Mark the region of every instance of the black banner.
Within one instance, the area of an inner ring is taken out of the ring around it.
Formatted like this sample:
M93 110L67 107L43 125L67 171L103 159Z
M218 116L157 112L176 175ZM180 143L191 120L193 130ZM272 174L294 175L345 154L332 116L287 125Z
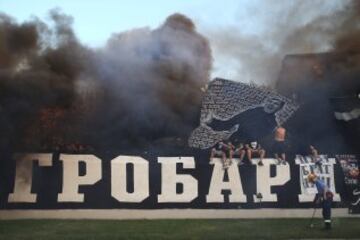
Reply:
M183 156L179 154L158 154L147 152L137 155L88 154L43 153L13 154L1 162L0 183L0 209L147 209L180 208L210 209L267 208L306 208L313 207L314 188L308 184L305 176L310 171L315 171L324 179L330 189L335 193L334 200L334 207L344 207L349 198L344 183L344 176L340 165L335 158L321 155L324 163L320 166L316 165L303 156L289 156L290 163L278 165L276 159L264 159L264 166L257 165L258 159L253 159L252 164L238 165L239 159L233 159L232 163L228 169L224 169L220 158L209 163L209 153L205 151L198 151Z

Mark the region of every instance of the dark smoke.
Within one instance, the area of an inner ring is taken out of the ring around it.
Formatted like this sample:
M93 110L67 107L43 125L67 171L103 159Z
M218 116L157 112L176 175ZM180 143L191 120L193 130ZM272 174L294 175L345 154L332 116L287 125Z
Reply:
M360 104L358 97L360 90L360 5L358 1L349 1L347 5L341 10L337 11L336 14L317 19L316 24L307 26L306 29L302 29L293 35L298 36L312 28L311 32L316 30L319 38L330 46L329 51L318 54L308 54L287 56L283 62L283 67L276 87L283 93L296 96L298 100L302 105L300 109L296 114L289 124L293 130L298 139L297 145L305 144L313 144L322 150L328 153L358 153L360 145L358 139L360 135L360 119L356 119L348 122L335 120L334 113L334 107L338 101L348 102L350 109L359 108ZM333 23L331 28L325 27L327 21Z
M63 108L69 108L75 97L74 84L77 77L81 71L83 63L81 53L85 51L76 39L72 31L67 25L72 21L69 17L61 15L55 11L51 11L50 16L54 24L53 29L49 29L45 24L36 19L20 24L4 14L0 15L0 105L1 121L0 125L2 134L1 139L2 145L8 145L21 144L25 139L24 133L32 122L37 120L38 112L43 108L56 106ZM27 136L35 141L38 136Z
M165 137L178 136L186 136L192 129L198 119L198 115L202 94L201 89L208 81L211 64L211 56L209 47L206 39L197 33L191 20L181 14L174 14L168 18L161 27L152 31L146 28L138 29L113 35L104 48L95 53L96 76L107 100L100 103L99 110L94 114L99 117L101 126L98 133L104 137L108 146L115 140L121 142L129 142L139 144Z
M214 28L210 26L207 30L217 61L223 61L232 67L231 79L246 82L254 82L276 88L280 93L296 98L300 104L300 108L287 124L288 131L294 146L305 145L298 150L306 149L311 144L315 145L321 152L334 153L344 152L357 153L359 148L358 139L360 132L360 120L351 124L350 131L352 135L345 133L345 127L338 123L334 117L333 103L335 98L344 97L354 98L360 91L360 54L359 50L360 36L359 1L329 1L316 0L286 1L261 1L261 5L255 0L256 8L244 10L252 13L244 20L239 18L238 25L234 27ZM249 22L253 22L251 31L246 31ZM225 73L222 77L228 77Z
M51 23L46 23L36 18L20 24L5 14L0 15L0 146L11 146L21 150L50 148L50 150L76 143L84 143L97 147L112 148L147 145L169 137L180 139L186 139L191 130L197 126L200 104L203 93L201 89L207 84L212 63L210 47L206 39L198 33L192 21L181 14L171 15L158 29L140 28L112 35L104 47L93 49L84 46L77 38L72 29L73 19L56 10L50 11ZM263 36L244 35L232 29L215 30L209 31L216 51L221 51L224 57L238 60L242 68L238 69L239 81L244 77L260 83L274 83L277 78L283 57L287 54L322 51L331 51L336 53L330 57L332 63L319 70L329 73L327 77L336 72L345 73L334 78L354 79L359 68L359 5L357 1L347 1L317 15L307 16L322 6L323 1L286 2L272 19L272 23ZM298 76L308 76L302 70ZM329 96L330 89L324 96Z
M198 120L198 111L202 96L201 88L205 86L208 81L212 62L210 50L207 40L196 32L193 22L182 14L175 14L167 18L163 25L154 30L146 28L115 34L109 39L105 47L98 49L87 48L78 41L71 27L73 19L57 10L50 11L51 25L35 19L20 24L5 14L0 15L0 116L1 146L11 146L21 150L30 149L51 150L77 143L86 143L96 147L109 146L114 147L145 144L167 137L186 138Z
M231 77L235 80L246 82L254 82L272 86L276 83L283 59L286 55L334 51L344 51L358 49L359 37L359 1L333 1L311 0L304 0L302 1L279 1L275 4L269 1L264 2L255 9L247 9L251 14L246 20L238 19L240 24L235 28L231 27L219 28L215 29L210 26L207 30L207 34L211 40L211 43L217 60L224 61L233 67ZM246 27L248 22L255 22L260 24L253 26L255 32L247 33L241 30L242 25Z
M359 43L360 35L360 1L352 1L346 8L343 13L347 16L341 24L341 26L338 31L337 36L334 42L334 47L337 51L342 52L360 52L360 41Z

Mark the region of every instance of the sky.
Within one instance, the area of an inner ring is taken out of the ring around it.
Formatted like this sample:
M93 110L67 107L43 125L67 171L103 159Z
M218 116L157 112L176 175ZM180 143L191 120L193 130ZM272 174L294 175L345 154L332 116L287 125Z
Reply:
M208 0L183 0L179 1L157 0L148 1L120 0L104 0L100 1L96 0L34 0L30 1L26 0L0 0L0 11L4 12L14 17L21 22L28 19L32 16L36 16L42 19L46 19L49 9L59 8L65 13L74 17L74 28L78 36L82 42L91 46L102 46L112 33L117 33L135 28L146 27L155 28L162 24L167 17L173 13L178 12L185 14L189 17L196 23L205 23L220 25L231 25L236 24L235 17L241 5L249 5L250 0L237 1L229 0L217 3Z
M146 1L124 0L0 0L0 11L9 15L22 22L34 16L46 21L50 9L59 8L66 14L73 16L74 20L73 26L76 34L82 43L91 47L102 47L113 33L117 33L137 28L145 27L156 28L162 24L169 15L178 12L184 14L193 20L199 32L209 40L212 49L214 62L211 77L218 76L246 82L256 81L265 82L268 75L272 78L274 74L262 69L259 65L253 70L249 70L255 63L264 64L272 68L277 68L281 63L269 64L268 61L277 61L285 54L300 53L309 49L313 51L323 51L330 48L326 43L307 43L306 47L297 47L284 52L277 49L292 31L324 15L339 11L349 0L278 0L274 1L256 0L224 0L220 1L200 0L158 0ZM278 57L274 60L273 55Z

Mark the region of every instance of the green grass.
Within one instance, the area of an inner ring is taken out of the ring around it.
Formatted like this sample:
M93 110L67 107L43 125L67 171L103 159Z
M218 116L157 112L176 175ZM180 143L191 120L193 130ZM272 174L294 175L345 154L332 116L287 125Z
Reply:
M320 219L315 219L315 228L309 228L309 219L277 219L243 220L230 219L224 220L131 220L127 221L105 220L7 220L0 221L0 240L25 239L47 240L58 239L64 240L73 239L107 239L203 239L274 239L321 238L325 239L334 238L355 238L360 239L360 218L354 219L339 218L333 220L333 229L329 231L322 230L322 223Z

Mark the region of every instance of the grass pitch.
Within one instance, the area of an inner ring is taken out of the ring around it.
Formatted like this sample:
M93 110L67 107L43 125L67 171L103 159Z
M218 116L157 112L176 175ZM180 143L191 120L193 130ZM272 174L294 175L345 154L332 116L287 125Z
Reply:
M75 239L78 240L85 239L89 240L96 239L163 239L295 239L304 238L313 239L317 238L328 239L333 238L360 239L360 218L339 218L333 220L333 229L329 231L322 230L322 222L319 218L314 220L315 225L313 229L309 227L310 224L309 219L275 219L241 220L234 219L218 220L132 220L127 221L105 220L6 220L0 221L0 239L9 240L25 239L48 240L56 239L67 240Z

